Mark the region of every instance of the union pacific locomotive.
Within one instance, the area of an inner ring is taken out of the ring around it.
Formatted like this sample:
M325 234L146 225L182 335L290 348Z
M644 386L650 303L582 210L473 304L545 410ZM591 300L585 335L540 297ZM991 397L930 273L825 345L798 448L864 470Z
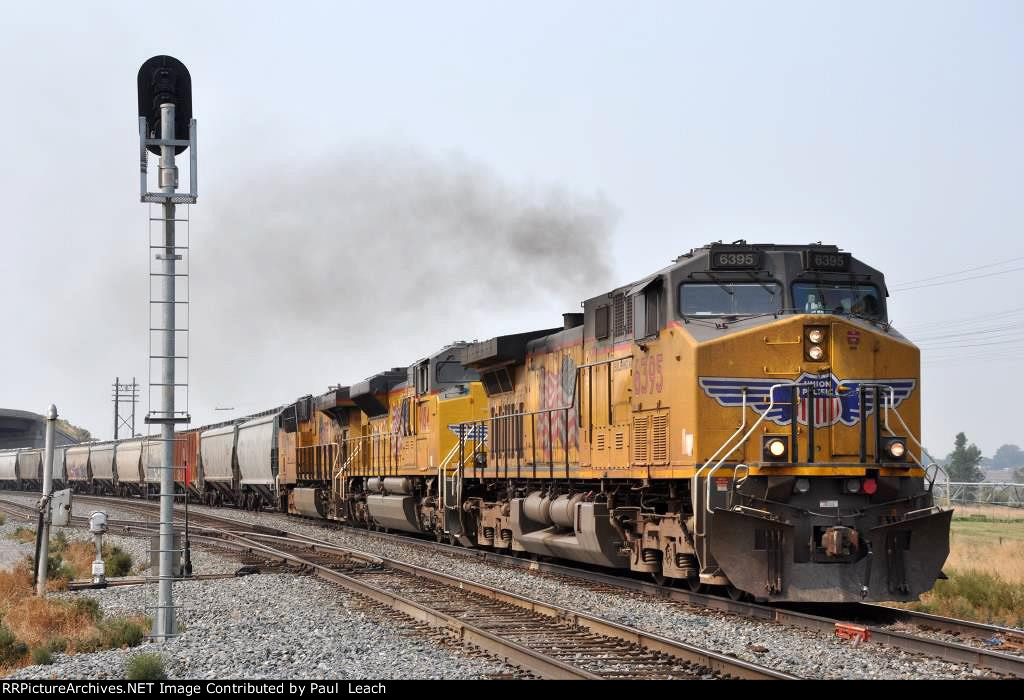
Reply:
M416 362L252 417L178 434L175 471L180 487L209 502L280 510L367 527L419 533L471 547L484 547L650 574L659 582L724 587L733 595L776 601L913 600L933 585L947 556L951 512L935 506L931 488L939 468L925 463L920 441L920 352L888 323L884 275L831 245L752 245L739 241L694 249L654 275L584 301L582 313L565 314L562 326L449 346ZM101 469L71 470L85 447L67 449L67 480L87 487L144 486L153 453L129 451L130 483L118 479L99 446Z

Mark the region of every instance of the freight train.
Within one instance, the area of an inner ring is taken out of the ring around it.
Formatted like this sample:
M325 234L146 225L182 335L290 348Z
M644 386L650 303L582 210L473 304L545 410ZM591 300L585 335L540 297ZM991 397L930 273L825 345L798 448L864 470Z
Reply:
M951 511L936 507L931 489L940 467L928 463L920 442L920 351L888 322L884 275L834 246L735 243L695 248L661 271L583 301L581 313L566 313L560 326L448 346L411 364L249 417L178 433L173 467L177 486L200 501L335 520L362 527L415 533L458 544L648 574L665 584L724 588L732 595L772 601L909 601L933 587L948 554ZM65 481L80 490L144 493L159 477L159 451L154 444L126 441L68 448L62 462ZM38 481L37 456L22 473L22 452L0 456L0 480Z

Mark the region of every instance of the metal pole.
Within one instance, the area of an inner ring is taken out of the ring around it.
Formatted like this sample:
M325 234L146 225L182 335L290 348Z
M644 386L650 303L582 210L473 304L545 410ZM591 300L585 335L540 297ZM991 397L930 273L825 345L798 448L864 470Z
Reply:
M119 377L116 377L114 387L115 391L114 400L114 440L118 441L119 415Z
M47 577L49 528L50 524L49 500L52 492L52 486L55 422L58 416L56 406L52 404L48 407L45 435L45 444L43 468L43 477L42 496L40 508L43 512L41 527L41 540L40 555L37 559L37 593L40 597L45 596Z
M175 286L175 206L170 197L175 192L177 181L174 146L163 144L161 148L159 179L160 190L168 196L163 203L165 249L162 257L164 278L163 328L164 328L161 417L161 434L163 450L160 497L160 534L158 607L156 612L153 635L156 640L165 641L174 638L176 628L172 594L173 504L173 460L175 401L175 325L176 321ZM161 116L161 140L168 141L175 139L175 105L170 103L160 104Z
M135 416L138 392L137 389L137 384L136 377L133 376L132 389L132 403L131 426L131 437L135 437Z

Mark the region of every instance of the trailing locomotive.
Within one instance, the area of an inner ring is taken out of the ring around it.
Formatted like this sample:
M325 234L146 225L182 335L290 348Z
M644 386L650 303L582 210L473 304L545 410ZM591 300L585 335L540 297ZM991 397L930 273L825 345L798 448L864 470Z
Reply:
M832 245L751 245L740 241L696 248L653 275L584 301L582 313L564 314L562 326L452 345L404 367L249 417L176 434L175 483L201 501L257 509L264 507L361 526L418 533L472 547L485 547L649 574L662 583L724 587L732 594L774 601L914 600L933 585L948 554L951 513L935 506L931 488L939 467L926 464L920 441L920 351L888 323L884 275ZM67 482L106 491L158 480L157 450L125 446L109 444L69 447L64 458ZM0 478L21 478L17 459L0 452ZM122 454L131 466L121 479Z

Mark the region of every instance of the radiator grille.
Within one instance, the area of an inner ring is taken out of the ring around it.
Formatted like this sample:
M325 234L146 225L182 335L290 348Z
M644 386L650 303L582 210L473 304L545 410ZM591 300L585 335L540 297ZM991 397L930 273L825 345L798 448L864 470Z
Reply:
M633 464L649 464L649 421L648 416L635 416L633 420L633 436L632 434Z

